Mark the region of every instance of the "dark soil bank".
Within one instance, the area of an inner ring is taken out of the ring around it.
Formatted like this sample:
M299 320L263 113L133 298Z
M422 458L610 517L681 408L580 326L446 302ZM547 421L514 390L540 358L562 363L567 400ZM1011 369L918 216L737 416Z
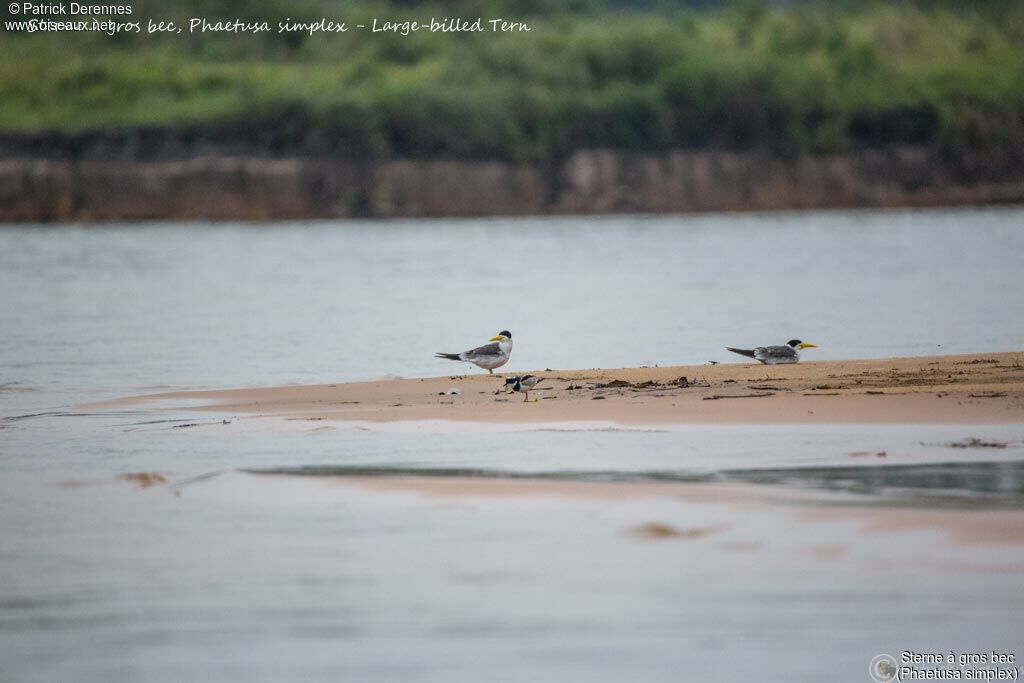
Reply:
M245 155L217 155L145 161L51 158L41 154L14 154L0 160L0 221L91 221L183 219L254 220L362 217L438 217L772 210L816 208L930 206L1024 202L1024 157L996 150L952 157L927 148L908 147L837 155L782 157L764 152L691 151L647 152L583 150L551 163L463 160L360 160L317 157L270 158Z

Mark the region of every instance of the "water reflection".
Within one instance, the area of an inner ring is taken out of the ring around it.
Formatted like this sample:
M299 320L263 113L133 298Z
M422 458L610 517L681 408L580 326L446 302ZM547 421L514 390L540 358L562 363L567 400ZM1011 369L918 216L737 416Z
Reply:
M687 483L721 481L733 481L763 485L798 487L835 492L852 493L876 497L874 502L988 506L1021 506L1024 502L1024 461L940 463L915 465L800 467L724 470L718 472L651 470L644 471L584 470L514 471L497 469L445 467L302 466L242 470L256 474L326 477L419 477L453 479L477 479L619 483Z

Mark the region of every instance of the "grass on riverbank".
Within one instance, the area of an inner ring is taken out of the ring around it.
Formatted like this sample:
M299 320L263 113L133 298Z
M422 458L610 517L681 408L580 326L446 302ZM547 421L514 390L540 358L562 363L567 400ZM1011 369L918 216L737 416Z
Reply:
M0 131L8 133L65 132L144 128L226 126L268 131L267 138L280 147L344 154L542 159L584 147L659 149L675 147L773 148L782 153L825 152L899 144L939 144L953 149L1024 144L1024 9L1021 3L893 3L799 3L778 8L749 2L693 11L668 3L656 11L587 7L575 12L551 10L538 1L526 5L530 33L414 34L406 36L353 31L342 34L184 35L4 34L6 58L0 62ZM340 7L325 0L284 1L247 12L239 1L156 3L139 1L132 21L247 18L271 21L331 18L354 25L377 18L428 18L454 15L441 7L357 3ZM460 16L511 17L508 3L466 3Z

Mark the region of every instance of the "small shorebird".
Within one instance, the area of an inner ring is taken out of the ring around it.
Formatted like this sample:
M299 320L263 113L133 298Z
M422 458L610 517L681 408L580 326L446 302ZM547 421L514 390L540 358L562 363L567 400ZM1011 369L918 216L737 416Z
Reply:
M512 337L510 331L504 330L497 335L491 338L488 344L459 353L436 353L434 357L452 360L470 362L483 369L487 369L493 375L493 369L503 366L508 362L512 349Z
M794 338L784 345L759 347L750 350L725 347L731 352L752 358L764 364L787 364L796 363L800 361L799 349L818 347L816 344L803 342Z
M518 376L505 379L505 385L515 392L520 392L525 394L524 403L529 401L528 395L529 391L534 389L543 379L532 375Z

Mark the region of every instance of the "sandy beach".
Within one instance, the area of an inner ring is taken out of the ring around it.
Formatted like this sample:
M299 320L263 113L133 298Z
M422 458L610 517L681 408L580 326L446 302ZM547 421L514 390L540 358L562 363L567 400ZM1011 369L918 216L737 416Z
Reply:
M1024 422L1024 352L838 361L812 361L791 365L729 364L560 371L548 369L528 372L545 378L528 403L521 394L504 393L503 377L518 373L487 374L480 371L442 377L277 387L173 392L129 397L81 407L88 410L139 407L156 404L223 413L254 415L287 419L384 422L422 420L521 423L554 422L604 422L627 425L676 424L815 424L858 423L925 424L1007 424Z

